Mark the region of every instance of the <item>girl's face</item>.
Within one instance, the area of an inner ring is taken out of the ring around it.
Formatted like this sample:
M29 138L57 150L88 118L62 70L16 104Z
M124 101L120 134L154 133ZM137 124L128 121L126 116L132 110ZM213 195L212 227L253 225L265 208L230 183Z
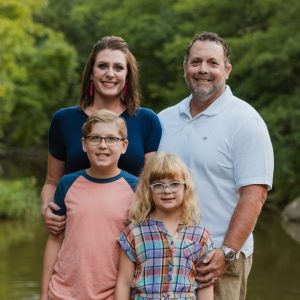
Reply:
M170 213L181 212L184 199L185 185L183 181L179 179L162 179L151 184L152 198L155 206L154 211L157 213Z
M96 56L94 65L92 70L91 79L93 80L95 91L95 95L106 99L111 98L116 98L120 97L125 85L127 73L127 63L125 54L119 50L106 49L99 52Z

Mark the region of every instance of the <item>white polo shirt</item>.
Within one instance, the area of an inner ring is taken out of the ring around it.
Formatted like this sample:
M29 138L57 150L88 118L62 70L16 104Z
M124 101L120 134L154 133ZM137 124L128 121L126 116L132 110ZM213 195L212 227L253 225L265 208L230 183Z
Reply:
M190 169L196 186L202 217L203 223L211 233L214 246L218 247L222 245L231 217L239 199L238 191L240 187L252 184L267 184L270 190L272 186L274 163L273 149L267 128L264 121L253 107L233 95L228 85L224 93L204 111L194 117L190 115L190 107L191 95L176 105L168 108L159 113L163 131L159 151L171 152L180 156ZM248 256L253 253L253 237L251 233L241 250Z

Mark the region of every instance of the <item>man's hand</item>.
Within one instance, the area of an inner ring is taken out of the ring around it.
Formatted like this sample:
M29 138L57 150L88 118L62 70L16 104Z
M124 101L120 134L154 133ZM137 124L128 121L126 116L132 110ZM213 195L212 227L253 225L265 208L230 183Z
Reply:
M220 276L222 275L225 270L227 266L223 250L219 248L217 248L208 253L208 254L205 259L201 262L197 270L196 280L200 283L199 287L202 288L207 287L215 283Z
M59 235L64 230L66 222L66 216L60 216L53 213L53 211L56 211L60 209L58 205L57 205L53 202L49 202L48 206L45 209L43 216L45 224L49 232L54 235Z

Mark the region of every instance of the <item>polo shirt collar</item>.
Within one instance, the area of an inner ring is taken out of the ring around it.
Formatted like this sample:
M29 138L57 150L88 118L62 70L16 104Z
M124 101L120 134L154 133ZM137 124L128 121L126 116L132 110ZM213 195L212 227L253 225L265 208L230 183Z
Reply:
M195 118L201 115L212 116L219 114L219 112L223 110L224 106L228 103L233 95L229 86L225 84L225 89L222 95L218 98L211 104L205 110L194 117ZM193 95L189 95L188 97L183 100L180 104L179 109L179 113L182 114L186 115L190 118L193 118L191 117L190 108L190 103Z

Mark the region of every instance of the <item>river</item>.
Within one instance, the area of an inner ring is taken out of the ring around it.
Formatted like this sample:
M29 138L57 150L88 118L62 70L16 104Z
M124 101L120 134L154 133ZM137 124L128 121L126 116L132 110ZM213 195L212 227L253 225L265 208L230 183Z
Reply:
M253 268L249 278L247 300L300 300L300 246L289 237L283 230L280 224L280 218L278 214L273 212L264 211L260 218L255 230L255 251ZM46 237L46 232L40 220L29 222L15 222L9 221L0 223L0 300L33 300L38 299L39 293L39 288L42 265L43 250Z

